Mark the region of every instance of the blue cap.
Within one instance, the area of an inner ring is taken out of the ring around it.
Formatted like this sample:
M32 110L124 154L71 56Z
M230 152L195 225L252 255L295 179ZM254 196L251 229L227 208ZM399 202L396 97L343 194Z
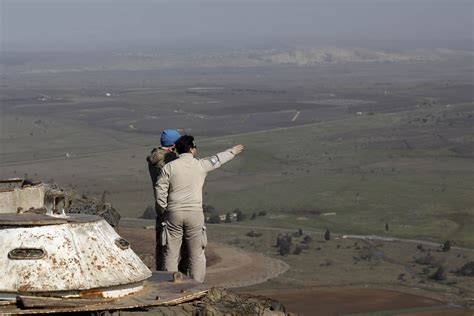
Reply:
M173 129L165 129L161 134L161 140L160 138L161 146L166 146L166 147L174 145L175 143L181 136L179 132Z

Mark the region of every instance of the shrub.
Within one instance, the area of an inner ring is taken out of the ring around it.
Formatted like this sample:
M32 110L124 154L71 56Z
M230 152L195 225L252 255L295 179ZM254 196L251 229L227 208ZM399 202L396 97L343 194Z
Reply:
M283 237L282 237L280 241L279 251L280 255L285 256L289 254L290 252L292 243L291 238L291 237L287 235Z
M327 241L329 241L331 238L331 234L329 230L327 229L324 235L324 239Z
M457 272L457 274L465 276L474 277L474 261L472 261L464 264Z
M156 219L157 215L154 207L152 206L147 206L142 215L141 218L146 219Z
M208 223L210 223L217 224L221 222L220 215L217 213L212 214L209 218Z
M277 237L276 243L276 247L280 247L282 238L282 234L279 234Z
M302 253L302 248L298 246L296 246L293 252L293 254L298 255Z
M258 211L258 216L266 216L267 212L266 214L266 211L260 211L259 213Z
M289 254L290 250L290 245L287 243L286 242L282 242L279 248L279 252L281 256L285 256Z
M422 265L433 265L436 263L436 259L429 253L425 256L422 256L415 259L415 262Z
M240 210L237 214L236 220L239 222L243 221L246 217L245 214L243 214Z
M447 276L447 274L445 270L441 265L437 270L431 277L433 279L437 281L442 281L446 280Z
M262 233L259 233L252 230L253 231L248 232L246 235L246 236L251 237L258 237L262 236Z
M442 250L444 252L448 252L451 248L451 243L448 239L443 245Z
M211 205L204 205L203 208L203 212L206 213L214 213L216 211L214 207Z
M309 249L309 245L307 244L302 244L298 246L303 250L305 250Z

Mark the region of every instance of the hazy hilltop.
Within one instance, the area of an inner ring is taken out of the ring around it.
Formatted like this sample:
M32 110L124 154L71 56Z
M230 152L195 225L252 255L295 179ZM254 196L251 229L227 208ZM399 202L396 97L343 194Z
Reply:
M171 69L182 68L186 69L201 68L236 67L258 67L278 65L291 65L304 66L326 64L366 63L389 63L451 61L459 62L472 60L474 51L446 49L447 48L400 50L399 51L348 47L335 47L301 48L296 47L283 49L279 48L267 49L242 49L235 51L215 51L207 52L201 51L177 54L153 52L121 51L78 53L3 53L0 59L4 74L22 74L75 72L92 71L124 70L129 71Z
M474 56L471 52L461 52L448 49L421 49L399 52L364 49L362 48L340 48L333 47L329 48L325 48L301 50L296 50L284 52L280 52L259 56L259 59L273 63L278 64L312 65L322 63L379 62L430 61L437 61L451 59L463 56Z

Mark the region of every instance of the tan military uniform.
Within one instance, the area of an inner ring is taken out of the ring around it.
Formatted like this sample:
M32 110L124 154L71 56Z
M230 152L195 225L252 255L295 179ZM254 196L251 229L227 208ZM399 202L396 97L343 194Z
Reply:
M235 155L229 149L214 156L202 159L195 159L191 153L181 154L179 158L167 164L163 168L157 184L157 203L162 209L166 209L165 215L166 225L162 233L162 240L165 245L164 266L166 271L177 271L178 267L179 250L183 239L183 233L188 246L191 276L199 282L204 282L206 264L205 249L207 242L207 237L204 224L204 217L202 205L202 190L206 176L209 172L218 168L225 163L233 159Z

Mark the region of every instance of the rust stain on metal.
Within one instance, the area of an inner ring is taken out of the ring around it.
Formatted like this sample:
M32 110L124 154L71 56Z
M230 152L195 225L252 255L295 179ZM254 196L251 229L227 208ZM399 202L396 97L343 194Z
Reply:
M31 290L32 286L32 285L29 281L28 283L19 285L18 287L18 291L19 293L24 292L29 292Z
M103 291L98 290L94 289L95 290L89 290L81 291L80 294L79 294L81 298L104 298L104 294Z

